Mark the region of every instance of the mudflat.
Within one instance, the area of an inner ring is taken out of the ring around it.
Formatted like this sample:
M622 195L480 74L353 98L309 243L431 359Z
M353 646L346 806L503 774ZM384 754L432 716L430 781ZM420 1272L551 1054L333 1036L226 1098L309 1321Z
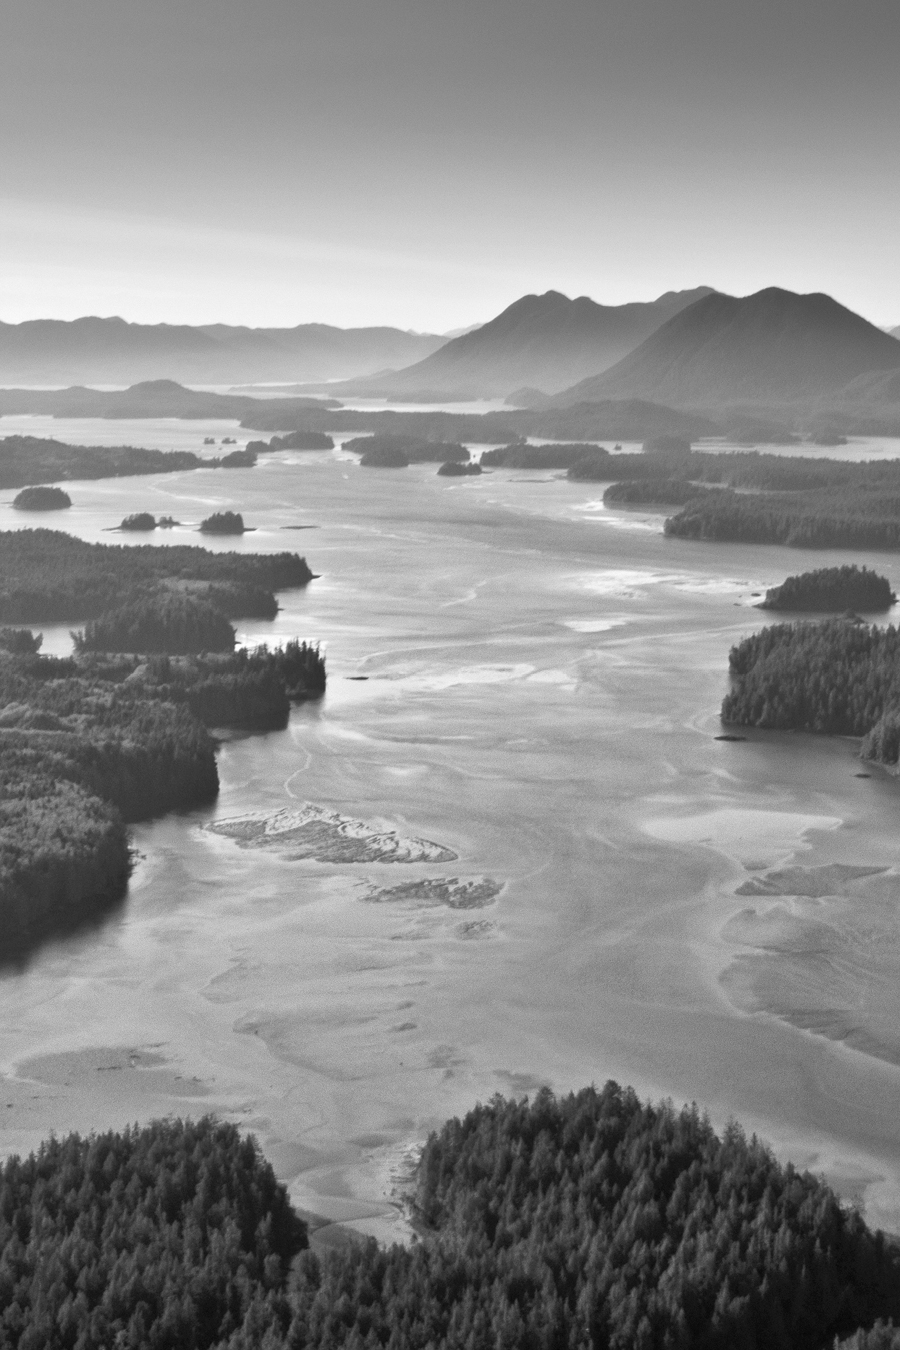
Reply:
M219 509L240 509L256 533L227 547L281 551L299 515L319 528L304 539L317 580L304 591L281 594L281 614L240 634L250 642L298 635L327 645L328 695L296 710L286 731L227 739L220 752L221 795L214 808L136 828L139 856L127 904L100 929L52 946L0 980L0 1145L7 1152L31 1148L52 1130L105 1128L161 1114L215 1111L253 1129L303 1209L381 1236L404 1233L396 1196L418 1143L440 1122L490 1095L619 1079L650 1095L702 1102L719 1124L733 1115L864 1205L871 1221L900 1229L900 866L896 841L900 787L881 772L860 780L853 741L749 732L742 742L716 741L730 645L766 622L754 600L789 573L850 560L876 567L897 584L900 558L666 540L659 512L605 510L600 486L505 471L449 481L423 465L396 474L361 471L339 451L275 456L256 469L74 485L66 529L92 539L137 506L191 522ZM186 542L180 528L153 542ZM0 528L14 524L4 500Z

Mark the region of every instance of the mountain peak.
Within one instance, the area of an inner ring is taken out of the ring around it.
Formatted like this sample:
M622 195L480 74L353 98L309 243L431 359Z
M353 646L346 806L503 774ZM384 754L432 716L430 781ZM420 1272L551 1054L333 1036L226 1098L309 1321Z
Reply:
M528 294L517 299L487 323L450 341L431 356L382 380L358 386L364 392L414 395L418 389L483 396L505 396L525 385L551 391L612 365L670 317L710 291L706 286L695 291L668 294L659 300L607 307L584 295L572 299L557 290Z
M556 398L559 403L639 397L676 406L713 408L733 403L776 404L825 398L864 373L900 369L900 348L896 340L825 293L801 294L770 286L743 298L712 293L668 320L631 353L602 374L578 383Z

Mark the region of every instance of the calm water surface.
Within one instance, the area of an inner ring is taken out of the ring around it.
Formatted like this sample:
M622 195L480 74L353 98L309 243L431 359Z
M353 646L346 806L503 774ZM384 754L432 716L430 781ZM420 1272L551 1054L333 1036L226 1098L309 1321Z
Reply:
M175 515L185 527L151 537L155 543L200 542L195 524L213 509L240 509L255 532L213 547L304 552L319 577L305 591L284 593L279 617L240 634L247 642L300 635L327 647L329 686L322 704L296 709L285 732L227 740L220 755L221 795L214 808L136 828L139 857L126 904L100 930L48 948L0 982L0 1147L29 1149L50 1132L212 1110L254 1130L302 1207L381 1235L401 1231L391 1195L415 1147L438 1123L496 1092L524 1093L545 1082L560 1091L613 1076L651 1094L702 1102L720 1124L733 1114L796 1160L826 1173L876 1221L900 1228L900 870L897 784L882 774L863 779L853 742L755 733L740 743L716 741L730 645L765 622L753 601L790 572L846 560L846 555L665 540L658 513L604 510L601 485L572 484L548 474L500 472L461 482L436 478L433 466L371 472L340 453L274 455L256 468L72 484L72 511L28 520L97 540L132 542L104 532L136 509ZM368 837L397 835L442 846L418 861L299 859L285 847L250 849L205 827L213 821L302 810L310 803ZM107 439L192 448L217 425L169 423L156 439L104 422ZM861 555L862 560L900 581L895 555ZM498 892L487 905L455 907L474 882L486 893ZM56 424L56 435L94 439L83 423ZM0 529L24 523L1 493ZM46 631L49 650L66 648L63 628Z

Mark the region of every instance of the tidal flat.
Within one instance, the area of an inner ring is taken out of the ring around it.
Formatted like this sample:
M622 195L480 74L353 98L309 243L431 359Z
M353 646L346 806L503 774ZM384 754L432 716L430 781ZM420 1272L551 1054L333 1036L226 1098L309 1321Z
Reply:
M279 617L241 632L242 640L319 639L328 653L325 700L296 708L286 731L226 739L220 753L221 796L213 808L136 827L138 858L127 902L102 928L50 946L0 980L0 1149L27 1151L53 1130L106 1128L161 1115L214 1111L253 1130L303 1210L384 1238L405 1232L395 1189L428 1130L496 1092L523 1094L545 1083L560 1091L613 1077L648 1095L700 1102L720 1125L733 1116L864 1206L869 1220L900 1231L900 785L879 771L861 780L854 741L748 731L741 742L716 741L730 645L767 622L755 601L790 573L855 560L900 581L900 556L693 543L663 537L661 512L604 509L601 486L505 470L466 480L438 479L432 465L375 473L337 451L267 456L258 468L68 485L74 507L55 526L94 540L135 509L197 521L212 510L241 510L255 534L214 546L271 552L298 546L287 526L316 525L301 541L318 580L282 596ZM153 543L201 542L176 528ZM0 528L21 526L3 497Z

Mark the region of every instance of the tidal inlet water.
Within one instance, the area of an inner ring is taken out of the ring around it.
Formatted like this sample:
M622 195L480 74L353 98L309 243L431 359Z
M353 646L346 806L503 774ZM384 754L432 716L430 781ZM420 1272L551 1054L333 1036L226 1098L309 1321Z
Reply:
M551 474L501 471L462 481L437 478L434 466L366 471L339 451L266 457L257 468L72 484L72 510L32 521L98 540L132 510L174 515L185 527L152 536L158 544L202 542L190 527L213 509L239 509L254 532L213 547L305 553L318 577L305 590L283 593L278 618L240 633L248 643L300 636L327 648L326 698L295 709L286 731L225 739L220 752L221 796L212 808L136 827L137 860L126 903L98 929L50 946L0 980L0 1148L27 1151L53 1131L104 1129L167 1114L217 1113L254 1132L302 1210L386 1239L405 1233L398 1195L418 1147L433 1127L497 1093L524 1095L545 1083L560 1092L612 1077L650 1096L700 1102L719 1126L734 1116L786 1157L825 1175L875 1223L900 1230L900 872L897 783L877 771L863 778L853 741L753 732L742 742L717 741L730 645L766 622L754 603L786 574L845 560L844 554L666 540L658 512L603 509L602 486L570 483ZM0 502L0 529L23 526L6 492ZM894 556L855 556L899 581ZM47 631L48 650L65 650L65 627Z

